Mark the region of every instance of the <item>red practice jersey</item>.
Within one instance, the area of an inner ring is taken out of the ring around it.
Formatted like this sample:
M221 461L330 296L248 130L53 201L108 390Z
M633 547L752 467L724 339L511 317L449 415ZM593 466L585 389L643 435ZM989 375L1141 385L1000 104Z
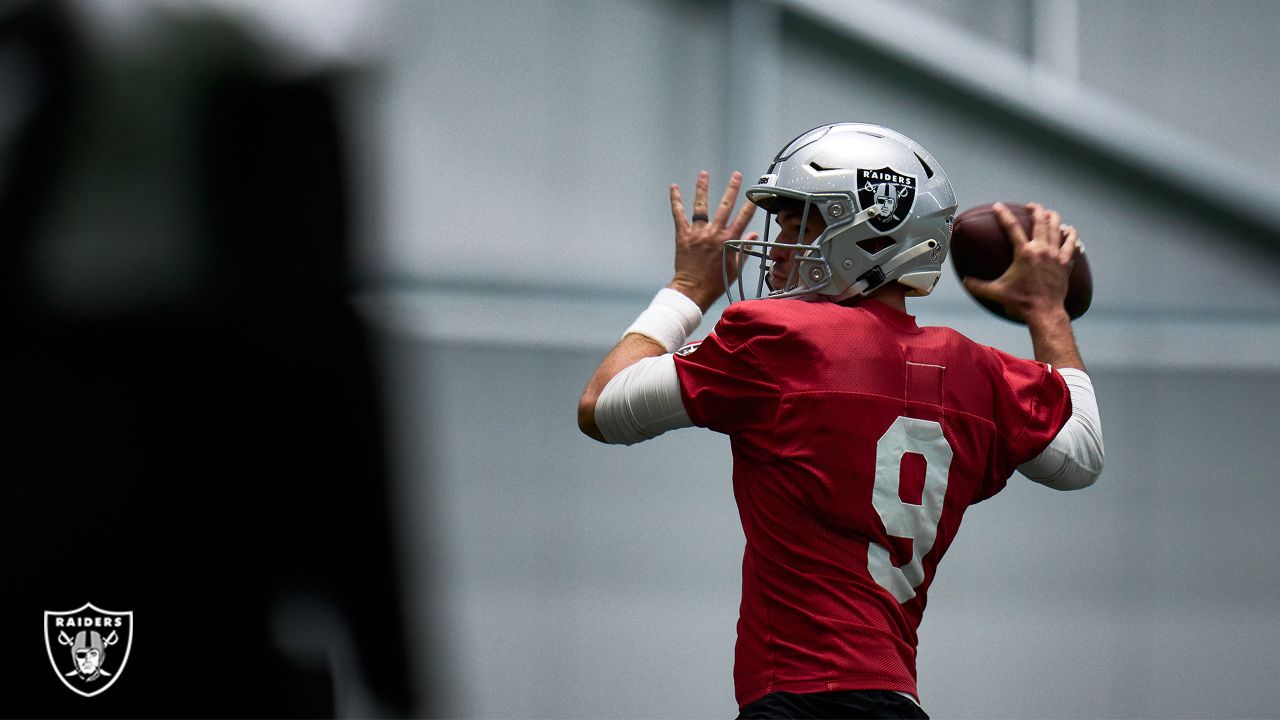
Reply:
M1018 465L1041 453L1070 416L1070 400L1063 378L1043 363L1018 358L972 341L949 328L917 327L914 318L875 300L846 304L770 299L731 304L710 337L675 357L685 407L694 423L731 436L734 490L746 539L734 677L740 707L768 694L877 689L917 694L915 654L918 628L937 564L954 538L966 508L999 492Z

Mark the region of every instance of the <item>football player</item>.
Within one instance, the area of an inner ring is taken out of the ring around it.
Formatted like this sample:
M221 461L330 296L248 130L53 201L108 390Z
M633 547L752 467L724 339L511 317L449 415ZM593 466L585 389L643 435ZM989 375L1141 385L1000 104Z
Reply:
M716 207L708 206L708 173L698 175L691 219L678 186L669 188L675 231L675 274L593 373L579 403L581 431L602 442L632 444L676 428L696 425L730 435L733 458L733 485L746 540L734 675L740 717L924 717L916 685L916 634L934 575L969 506L997 494L1015 470L1054 489L1071 490L1091 485L1102 469L1103 447L1096 400L1063 305L1078 231L1062 224L1058 213L1033 204L1033 230L1029 238L1005 206L996 210L1014 250L1014 264L994 282L966 281L972 292L1003 304L1027 323L1036 360L1022 359L977 343L949 328L920 326L906 310L906 297L929 295L938 280L950 238L956 198L940 164L922 146L892 129L842 122L813 129L784 146L735 214L742 176L734 173ZM714 300L728 290L731 302L712 333L699 343L684 343ZM757 206L769 213L765 238L744 232ZM747 264L758 270L754 283L743 282Z

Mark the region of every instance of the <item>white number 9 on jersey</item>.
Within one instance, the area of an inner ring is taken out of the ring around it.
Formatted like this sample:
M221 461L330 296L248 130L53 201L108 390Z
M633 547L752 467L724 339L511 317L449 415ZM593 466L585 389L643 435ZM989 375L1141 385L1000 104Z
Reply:
M902 604L916 596L915 588L925 580L922 559L933 547L945 497L953 451L938 422L904 417L898 417L877 443L876 468L873 503L889 535L912 540L912 559L901 567L893 565L888 548L872 541L868 547L868 569L873 579L892 594ZM901 461L908 452L922 455L926 463L925 479L920 505L904 502L900 496Z

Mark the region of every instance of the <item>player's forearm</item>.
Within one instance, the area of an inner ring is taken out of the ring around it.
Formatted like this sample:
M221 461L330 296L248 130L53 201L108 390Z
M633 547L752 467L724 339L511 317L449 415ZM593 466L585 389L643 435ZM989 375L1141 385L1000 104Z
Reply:
M676 289L666 288L657 293L649 306L626 331L621 341L611 350L588 382L578 406L578 423L581 431L596 440L607 442L596 420L596 405L601 393L607 384L619 373L644 358L657 356L677 350L702 320L702 310L692 298Z
M627 330L622 340L606 357L587 384L578 406L578 424L583 433L602 442L608 442L596 418L598 399L611 380L643 359L676 351L701 322L703 315L724 290L723 254L726 241L741 237L755 210L755 204L746 203L738 213L733 213L742 179L741 173L733 172L718 207L711 213L707 194L709 173L702 171L696 185L693 219L686 216L679 187L673 184L669 192L673 219L675 223L675 276L667 287L659 291L650 305ZM678 402L672 403L672 394L659 392L658 415L653 420L656 433L673 426L672 420L687 421ZM642 396L651 383L641 382L638 386ZM746 239L754 239L755 233L748 233ZM673 373L664 377L674 382ZM614 425L606 422L612 433ZM658 386L670 388L661 381Z
M1035 359L1058 368L1073 368L1085 370L1074 336L1069 316L1063 307L1059 306L1048 310L1029 314L1025 318L1030 331Z
M601 442L607 442L597 424L595 416L597 401L605 386L619 373L642 359L661 355L666 352L665 348L649 337L637 334L628 334L610 351L590 379L579 401L577 417L579 428L585 434Z

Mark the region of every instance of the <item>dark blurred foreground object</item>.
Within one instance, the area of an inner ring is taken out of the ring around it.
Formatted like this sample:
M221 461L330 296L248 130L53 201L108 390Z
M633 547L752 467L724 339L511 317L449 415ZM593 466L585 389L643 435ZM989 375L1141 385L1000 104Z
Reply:
M953 228L950 254L954 268L961 280L970 275L982 280L992 280L1002 275L1013 261L1012 247L995 213L993 203L966 209L956 217ZM1090 266L1083 244L1079 244L1070 274L1068 292L1064 306L1073 321L1086 313L1091 304L1093 288ZM1031 212L1023 203L1004 203L1018 220L1029 238L1033 228ZM971 295L974 300L991 312L1005 319L1021 323L1020 319L1010 316L1001 304Z
M348 202L333 76L279 79L233 22L215 15L153 15L146 43L91 43L71 4L0 4L0 90L9 109L0 125L0 318L5 340L0 359L0 593L5 626L0 715L31 717L321 717L344 713L402 715L409 711L404 625L393 564L383 426L365 328L348 303ZM88 601L105 610L133 611L136 631L118 682L97 697L80 697L61 684L46 654L42 613L76 609Z

